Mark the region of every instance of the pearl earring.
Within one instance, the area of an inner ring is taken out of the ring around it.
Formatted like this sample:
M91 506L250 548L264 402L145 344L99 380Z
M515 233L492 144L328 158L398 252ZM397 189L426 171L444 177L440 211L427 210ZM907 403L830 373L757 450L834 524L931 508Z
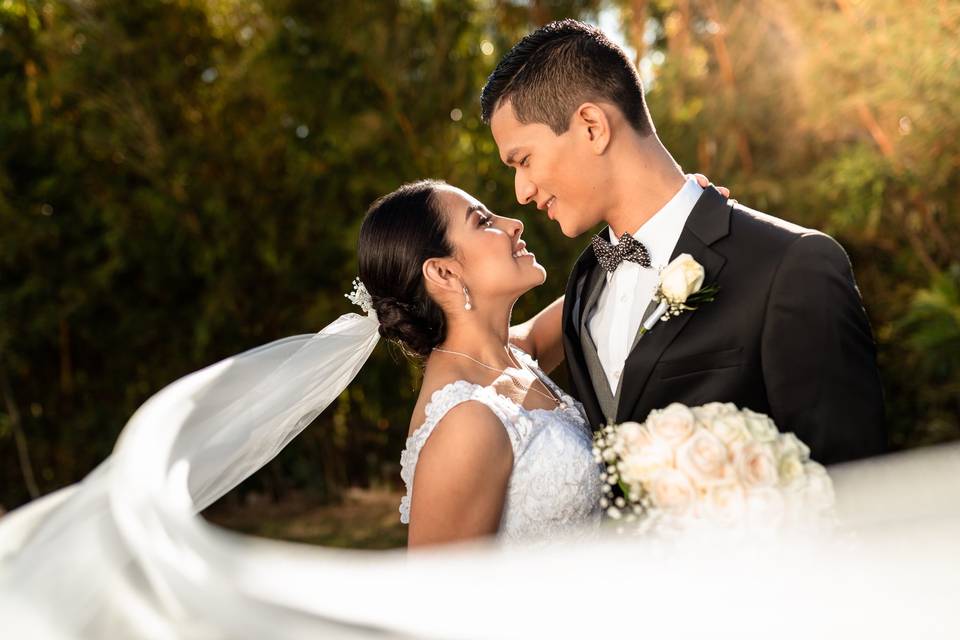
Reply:
M472 304L470 299L469 294L465 286L464 285L463 290L465 300L464 309L468 311L472 310Z

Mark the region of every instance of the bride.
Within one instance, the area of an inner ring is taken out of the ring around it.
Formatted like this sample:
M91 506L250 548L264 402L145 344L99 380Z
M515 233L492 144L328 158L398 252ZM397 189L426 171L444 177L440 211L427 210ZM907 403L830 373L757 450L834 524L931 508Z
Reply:
M523 222L491 213L483 204L463 191L439 181L422 181L406 185L373 203L361 228L358 249L360 279L369 293L380 324L380 334L399 343L407 352L425 359L422 387L412 417L401 472L408 489L400 508L402 521L409 524L410 547L496 534L504 540L543 537L571 527L599 522L600 469L592 454L592 436L579 403L563 393L545 374L561 361L559 301L510 334L511 309L522 294L543 283L546 273L522 238Z

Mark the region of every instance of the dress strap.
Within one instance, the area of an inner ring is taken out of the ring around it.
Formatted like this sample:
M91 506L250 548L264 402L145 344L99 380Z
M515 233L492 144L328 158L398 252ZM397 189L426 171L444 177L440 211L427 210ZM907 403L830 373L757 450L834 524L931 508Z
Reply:
M574 400L567 394L541 369L537 360L520 348L515 345L511 344L510 347L515 356L531 369L541 382L559 398L568 404L572 405Z

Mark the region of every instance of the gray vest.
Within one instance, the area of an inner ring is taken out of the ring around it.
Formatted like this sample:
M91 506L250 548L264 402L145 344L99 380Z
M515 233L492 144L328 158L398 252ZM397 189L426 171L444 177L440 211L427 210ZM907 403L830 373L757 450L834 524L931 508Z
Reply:
M589 330L589 320L591 313L607 283L605 270L597 266L589 276L589 297L583 303L579 330L581 345L587 367L601 410L609 423L615 422L624 381L622 374L619 380L615 394L611 392L609 382L598 355L597 348ZM644 314L644 321L655 308L652 300ZM630 350L631 353L641 338L639 328Z

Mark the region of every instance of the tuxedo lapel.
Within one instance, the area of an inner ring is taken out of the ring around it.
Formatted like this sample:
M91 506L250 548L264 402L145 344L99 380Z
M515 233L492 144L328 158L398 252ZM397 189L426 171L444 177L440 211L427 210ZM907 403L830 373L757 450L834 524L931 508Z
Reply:
M575 263L566 287L563 311L562 328L565 338L577 342L579 338L579 329L585 295L589 293L583 290L588 287L589 277L597 264L591 248L588 248L581 254Z
M605 370L600 360L597 346L590 331L590 318L605 287L607 278L606 271L598 267L593 269L588 278L582 301L583 309L580 324L580 342L589 375L597 402L604 417L603 423L611 421L615 418L617 407L617 400L612 390Z
M591 294L592 286L596 281L595 272L599 267L592 249L588 245L575 264L566 288L562 324L564 351L574 393L583 405L591 425L598 425L606 422L596 395L583 351L580 336L580 328L587 300Z
M729 234L730 206L724 197L712 187L707 187L691 212L672 255L671 260L684 253L689 254L704 267L705 275L704 287L716 282L717 278L725 263L725 258L709 247L713 243ZM666 322L659 322L635 344L624 365L621 394L617 414L617 423L628 419L643 393L651 373L665 350L682 331L696 311L686 311L680 315L672 317ZM632 416L641 421L646 416Z
M586 275L586 278L580 300L581 306L579 314L579 327L581 332L587 330L589 317L591 311L595 306L605 286L606 272L597 265Z

